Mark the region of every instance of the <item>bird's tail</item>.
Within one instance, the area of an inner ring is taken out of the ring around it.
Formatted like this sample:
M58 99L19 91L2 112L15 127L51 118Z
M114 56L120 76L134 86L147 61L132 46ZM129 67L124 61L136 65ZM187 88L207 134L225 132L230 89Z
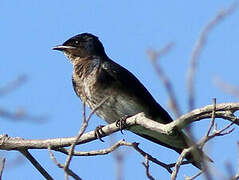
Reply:
M202 161L205 160L209 162L213 162L213 160L209 157L201 150L197 148L198 149L196 149L188 154L185 158L190 162L196 167L202 170ZM183 151L181 150L177 153L181 153Z
M138 135L151 141L174 150L180 154L183 150L184 149L189 147L191 143L189 142L191 141L189 137L183 132L181 131L177 131L175 136L169 136L163 135L154 131L147 129L141 126L134 126L130 128L130 132L131 131ZM206 161L213 162L205 153L198 149L195 149L186 156L185 158L189 161L196 167L200 169L202 169L202 163L205 158Z

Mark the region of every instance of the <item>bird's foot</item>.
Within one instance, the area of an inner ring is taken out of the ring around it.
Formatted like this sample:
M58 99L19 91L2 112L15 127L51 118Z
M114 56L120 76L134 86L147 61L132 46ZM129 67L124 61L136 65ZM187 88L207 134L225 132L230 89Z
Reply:
M101 138L103 134L105 134L103 130L101 129L105 126L102 125L100 125L96 127L95 131L95 135L97 138L98 139L102 142L103 142L105 141Z
M127 127L126 119L132 116L128 115L126 115L120 118L120 119L116 121L116 126L121 128L120 129L120 130L123 135L123 129Z

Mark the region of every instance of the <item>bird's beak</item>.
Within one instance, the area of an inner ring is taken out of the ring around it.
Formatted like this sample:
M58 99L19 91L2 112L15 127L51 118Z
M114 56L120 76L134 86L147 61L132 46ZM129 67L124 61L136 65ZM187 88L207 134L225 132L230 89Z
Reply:
M69 46L59 45L54 47L51 49L61 51L68 50L75 49L75 47Z

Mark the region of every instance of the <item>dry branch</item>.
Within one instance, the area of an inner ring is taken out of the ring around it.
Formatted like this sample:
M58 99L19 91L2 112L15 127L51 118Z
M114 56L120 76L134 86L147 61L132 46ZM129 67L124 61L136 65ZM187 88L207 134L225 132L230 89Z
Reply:
M149 167L149 160L147 155L145 158L145 162L142 163L145 168L147 177L149 178L147 179L154 180L156 179L150 174Z
M180 129L185 128L189 124L193 122L208 118L211 118L214 106L213 105L209 105L202 108L196 109L182 116L176 120L168 124L161 124L145 117L143 113L140 113L134 116L127 119L127 125L130 126L137 124L150 129L166 135L171 135L176 127ZM18 137L16 138L9 137L6 135L0 135L0 150L10 150L33 149L48 149L49 145L53 150L59 148L71 146L75 141L76 137L57 138L51 139L23 139ZM215 118L222 118L230 121L235 124L239 125L239 117L235 116L234 113L239 110L239 103L224 103L218 104L216 106ZM95 135L95 131L90 131L90 132L83 134L76 144L83 144L98 139ZM101 135L103 137L107 136L115 132L120 130L120 128L116 126L116 122L103 127L102 130L105 133Z
M170 173L172 172L171 168L175 165L176 169L172 175L172 177L176 177L179 168L181 164L184 164L183 159L186 155L193 147L189 147L182 152L186 152L186 154L180 156L180 160L175 164L166 164L159 161L155 158L138 147L138 143L127 143L122 141L108 149L92 152L76 152L73 147L68 150L64 147L86 143L97 139L95 132L96 131L92 131L84 134L80 131L80 136L76 137L63 138L47 139L41 139L43 140L36 139L32 139L26 140L18 137L16 138L12 138L5 135L0 135L0 150L17 150L21 152L27 152L28 149L50 149L64 153L71 156L76 155L88 155L105 154L111 152L121 145L131 146L138 152L145 157L148 156L148 159L164 168ZM197 147L203 146L206 142L216 136L221 136L230 133L233 129L226 131L233 124L239 125L239 121L238 117L233 114L239 110L239 103L222 103L224 104L210 105L206 106L202 108L197 109L189 113L182 116L176 120L168 124L161 124L153 120L149 119L145 117L144 113L140 113L126 120L127 127L135 125L139 125L157 132L161 133L165 135L174 135L174 129L180 129L184 128L189 124L193 122L212 117L218 118L219 117L231 121L229 125L219 131L215 128L211 135L209 135L205 138L200 141ZM103 137L107 136L115 132L120 130L120 127L116 127L116 123L112 123L102 128L103 133L102 136ZM69 161L65 161L68 163L67 169L65 165L61 165L65 171L67 180L69 174L74 178L75 173L69 169ZM43 168L36 163L37 167L33 164L42 173L46 175ZM31 159L33 158L27 158L32 162ZM50 175L48 178L51 179Z
M44 177L48 180L53 180L53 179L49 174L39 163L28 151L29 150L19 150L31 163L43 176Z
M176 98L173 87L171 82L159 64L157 64L157 61L159 61L161 57L168 53L172 48L174 44L173 43L169 43L163 48L158 51L157 51L150 49L147 52L148 55L156 72L157 72L158 76L162 82L165 87L169 97L169 106L170 108L177 118L181 115L181 111Z
M4 170L5 164L5 162L6 160L4 156L1 161L0 170L0 180L2 180L2 175Z
M8 82L6 86L2 87L0 87L0 97L5 95L9 93L17 88L26 82L27 78L25 75L21 75L19 76L14 80L10 82Z
M187 79L187 83L189 96L189 100L188 102L190 112L195 106L195 87L194 89L195 82L194 84L195 79L195 75L198 62L199 62L200 56L205 45L207 41L208 35L218 23L219 23L226 17L234 12L238 7L238 0L236 0L229 8L219 11L217 15L205 26L200 35L196 43L191 55L190 60L190 65L188 70Z
M67 172L67 177L65 178L68 178L68 174L69 175L75 179L76 180L81 180L81 178L69 168L65 169L65 165L59 163L56 159L53 153L50 148L49 146L48 151L49 153L51 158L56 165L58 167L62 169Z
M43 123L47 121L47 117L41 116L34 116L30 115L23 109L18 109L14 112L11 112L5 109L1 108L0 109L0 117L10 120L15 121L19 121L24 120L29 122L38 123Z
M227 93L237 98L239 98L239 87L232 85L226 82L219 78L215 78L214 81L214 82L220 89L226 93Z

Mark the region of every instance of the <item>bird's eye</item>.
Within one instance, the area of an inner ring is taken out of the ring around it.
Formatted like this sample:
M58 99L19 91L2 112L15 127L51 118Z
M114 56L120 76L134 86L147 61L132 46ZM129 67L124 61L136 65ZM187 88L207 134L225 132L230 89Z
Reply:
M77 40L76 39L75 44L79 44L79 41Z

